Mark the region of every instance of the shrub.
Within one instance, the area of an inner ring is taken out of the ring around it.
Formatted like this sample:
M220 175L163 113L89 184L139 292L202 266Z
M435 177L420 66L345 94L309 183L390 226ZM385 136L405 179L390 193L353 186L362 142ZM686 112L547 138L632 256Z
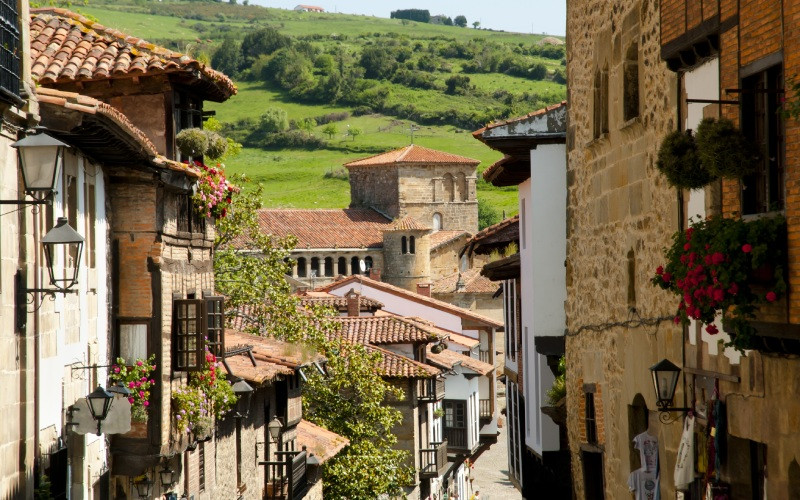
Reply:
M330 179L345 180L349 180L349 172L346 168L342 167L335 168L337 169L332 168L324 174L323 178Z
M204 155L212 160L218 160L224 156L228 149L228 140L215 132L205 131L208 139L208 145Z
M673 131L664 138L660 147L656 165L658 169L667 179L670 185L682 189L696 189L706 185L716 178L699 160L695 140L689 132Z
M468 93L471 88L470 83L470 78L465 75L453 75L447 79L445 83L447 88L446 93L453 95L462 95Z
M274 133L266 135L260 142L259 146L266 149L281 149L285 148L292 149L300 149L313 150L326 148L327 144L323 139L316 137L300 130L289 130L289 131Z
M339 122L347 119L350 117L350 113L346 111L341 112L334 112L319 116L314 118L314 119L318 125L324 125L333 122Z
M283 132L288 129L289 125L287 112L281 108L272 107L267 109L265 113L260 117L259 124L259 130L266 134Z
M353 116L362 116L372 114L374 113L374 111L371 107L367 106L358 106L354 108L352 112Z
M740 130L729 120L725 119L715 120L711 118L704 118L697 129L695 140L700 161L711 174L719 177L739 179L754 171L759 154L758 148L742 134Z

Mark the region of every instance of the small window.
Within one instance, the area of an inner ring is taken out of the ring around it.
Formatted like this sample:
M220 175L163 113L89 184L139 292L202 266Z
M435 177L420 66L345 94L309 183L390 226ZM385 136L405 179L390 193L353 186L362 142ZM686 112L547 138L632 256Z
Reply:
M340 275L346 275L348 274L347 267L347 261L345 257L341 257L338 259L337 268L337 273Z
M312 257L311 260L311 277L316 277L320 276L320 259L317 257Z
M407 238L406 236L402 236L401 239L401 253L403 254L408 254Z
M334 275L334 262L332 257L326 257L324 260L324 275L327 277L333 277Z
M597 434L594 393L586 392L585 395L585 418L586 442L590 444L597 444Z
M203 311L204 301L195 299L174 300L173 327L173 371L196 371L202 369L204 357L203 341L205 333Z
M207 342L211 353L218 357L222 357L225 351L224 305L224 297L220 296L210 296L205 298L206 304Z
M433 231L438 231L442 229L442 217L440 213L434 213L433 216Z
M593 135L595 139L600 138L603 134L607 134L609 129L608 108L608 67L606 64L601 71L598 69L595 73L594 86L593 90L594 94L593 105L593 129L594 133Z
M639 116L639 56L638 43L634 42L628 48L624 65L623 97L624 103L624 120L627 121Z
M351 274L359 274L360 272L360 266L359 257L355 256L351 258Z
M368 275L373 266L373 260L371 256L367 256L364 260L365 267L364 274Z
M2 21L0 28L3 43L0 47L0 95L7 100L10 99L15 102L20 102L20 48L20 17L17 11L17 2L4 1L0 10L0 17Z
M95 185L88 182L84 184L84 197L86 210L85 214L86 220L86 232L84 236L85 240L84 246L85 250L86 262L87 267L92 269L96 267L96 225L97 221L96 200L95 201L96 192Z
M301 257L297 259L297 276L302 278L307 277L307 262L306 258L302 257Z
M148 321L144 319L140 320L132 320L120 319L118 329L119 348L118 355L128 363L132 362L139 359L147 359L148 345Z
M409 237L409 253L411 254L415 254L415 238L413 235Z

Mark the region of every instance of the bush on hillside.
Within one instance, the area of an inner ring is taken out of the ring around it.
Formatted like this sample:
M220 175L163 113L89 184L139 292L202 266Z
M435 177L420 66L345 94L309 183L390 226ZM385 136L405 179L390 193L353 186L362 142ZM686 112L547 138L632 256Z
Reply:
M326 141L300 130L288 130L290 131L281 132L267 135L260 141L259 146L265 149L298 149L315 150L327 147Z

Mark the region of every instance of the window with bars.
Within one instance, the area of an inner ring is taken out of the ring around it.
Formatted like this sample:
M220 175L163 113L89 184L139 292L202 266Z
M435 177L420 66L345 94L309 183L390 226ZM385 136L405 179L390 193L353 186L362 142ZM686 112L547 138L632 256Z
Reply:
M597 431L596 422L595 403L594 398L595 394L590 392L585 392L585 416L586 438L587 443L592 444L597 444Z
M15 0L0 0L0 16L3 20L0 24L0 76L0 97L16 103L21 103L20 90L20 21Z

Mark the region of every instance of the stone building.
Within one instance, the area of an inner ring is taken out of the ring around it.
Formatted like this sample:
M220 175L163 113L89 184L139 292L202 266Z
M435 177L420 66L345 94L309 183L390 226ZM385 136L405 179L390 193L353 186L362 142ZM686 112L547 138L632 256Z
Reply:
M654 167L661 138L678 127L678 80L661 59L662 50L659 7L677 3L630 0L568 0L567 9L568 128L566 137L567 155L566 366L568 439L577 498L629 498L627 481L631 472L639 468L639 453L633 447L632 438L645 430L658 439L662 499L676 496L671 481L681 426L660 424L649 368L663 358L682 360L682 332L669 321L674 312L671 297L649 283L655 269L663 260L662 249L671 243L670 235L680 228L678 196ZM684 394L679 388L675 401L680 401Z
M800 5L789 1L717 2L688 2L680 0L660 4L660 55L679 82L678 91L673 91L680 130L695 129L703 117L721 117L733 120L747 137L760 145L764 154L757 164L756 173L741 180L719 180L702 189L682 193L686 215L741 217L746 221L783 214L787 221L787 296L763 308L753 325L757 332L755 349L742 353L719 347L719 340L729 340L726 322L716 323L721 333L711 336L703 324L691 324L684 333L683 353L671 358L677 364L683 364L683 379L680 386L689 393L686 401L695 402L698 436L703 436L711 422L712 396L722 403L718 417L726 422L724 438L727 450L720 453L719 467L715 467L717 493L727 493L730 498L800 498L800 433L796 424L800 410L795 396L800 372L797 324L800 320L798 260L798 192L800 123L780 112L784 101L798 98L788 90L800 71L800 36L796 29ZM704 478L698 475L688 491L693 499L706 487ZM679 222L683 228L691 224L684 215ZM698 445L703 450L707 444L699 440Z

